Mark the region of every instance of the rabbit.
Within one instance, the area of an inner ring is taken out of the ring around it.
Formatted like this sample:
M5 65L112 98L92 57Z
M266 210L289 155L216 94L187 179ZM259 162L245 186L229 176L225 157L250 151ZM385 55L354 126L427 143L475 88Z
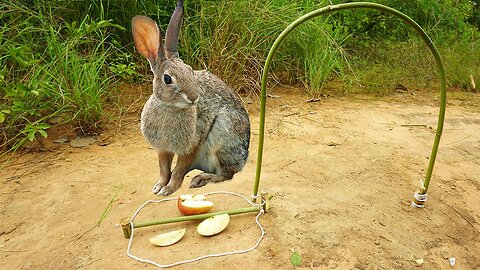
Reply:
M175 192L181 187L184 177L190 170L197 169L203 171L192 179L190 188L199 188L210 182L221 182L230 179L244 167L249 154L250 132L250 123L247 111L237 93L218 77L206 70L194 70L180 59L177 50L178 39L183 17L183 1L179 0L168 26L163 44L157 24L150 18L138 15L132 19L132 32L136 49L148 60L154 76L153 83L153 92L145 104L141 114L141 131L147 142L157 151L160 171L160 175L152 190L154 194L167 196ZM177 156L176 166L171 171L173 156Z

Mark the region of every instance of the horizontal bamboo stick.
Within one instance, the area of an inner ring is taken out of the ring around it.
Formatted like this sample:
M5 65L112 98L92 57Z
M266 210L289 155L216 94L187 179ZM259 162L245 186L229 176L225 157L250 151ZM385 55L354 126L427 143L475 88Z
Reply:
M206 219L213 216L224 214L234 215L252 212L260 212L260 206L253 206L252 207L240 208L239 209L227 210L197 215L193 215L174 217L140 222L134 222L133 225L134 228L138 228L156 225L172 223L187 221L194 220Z

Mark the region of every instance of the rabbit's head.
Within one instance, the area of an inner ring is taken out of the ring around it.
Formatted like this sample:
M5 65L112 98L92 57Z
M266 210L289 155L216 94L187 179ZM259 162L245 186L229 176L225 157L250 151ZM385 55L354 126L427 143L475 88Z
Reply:
M198 100L197 85L194 76L193 69L179 58L177 49L179 33L181 27L183 14L183 0L179 0L170 21L166 32L165 45L162 41L159 29L156 23L150 18L143 16L135 16L132 20L132 31L136 48L142 55L148 59L154 76L153 87L153 95L156 100L167 105L182 108L187 108L195 105Z

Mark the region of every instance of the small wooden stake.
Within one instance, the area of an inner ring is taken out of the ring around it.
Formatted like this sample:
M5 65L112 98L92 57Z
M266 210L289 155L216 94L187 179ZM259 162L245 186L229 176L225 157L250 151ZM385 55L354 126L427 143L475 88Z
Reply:
M124 218L123 220L122 218L121 224L120 222L125 238L129 239L131 236L131 226L129 218Z
M261 193L261 202L263 205L263 209L266 214L269 211L270 207L270 201L273 196L274 195L269 195L269 194L266 190L262 190Z

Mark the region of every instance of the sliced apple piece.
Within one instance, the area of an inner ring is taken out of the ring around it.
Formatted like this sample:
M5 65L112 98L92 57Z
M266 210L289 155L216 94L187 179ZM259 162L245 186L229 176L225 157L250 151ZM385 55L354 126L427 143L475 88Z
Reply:
M185 228L177 230L168 232L160 234L150 239L150 242L158 246L168 246L174 244L182 239L185 234L186 228Z
M177 206L178 210L184 215L190 215L207 213L213 207L213 203L209 201L206 200L204 195L181 195L178 199Z
M206 197L205 196L200 194L201 195L187 194L182 194L184 195L180 195L179 198L180 199L183 201L186 200L206 200Z
M198 233L204 236L211 236L219 233L223 231L227 226L229 224L230 218L228 214L223 214L219 215L213 216L203 221L198 225L197 230Z

